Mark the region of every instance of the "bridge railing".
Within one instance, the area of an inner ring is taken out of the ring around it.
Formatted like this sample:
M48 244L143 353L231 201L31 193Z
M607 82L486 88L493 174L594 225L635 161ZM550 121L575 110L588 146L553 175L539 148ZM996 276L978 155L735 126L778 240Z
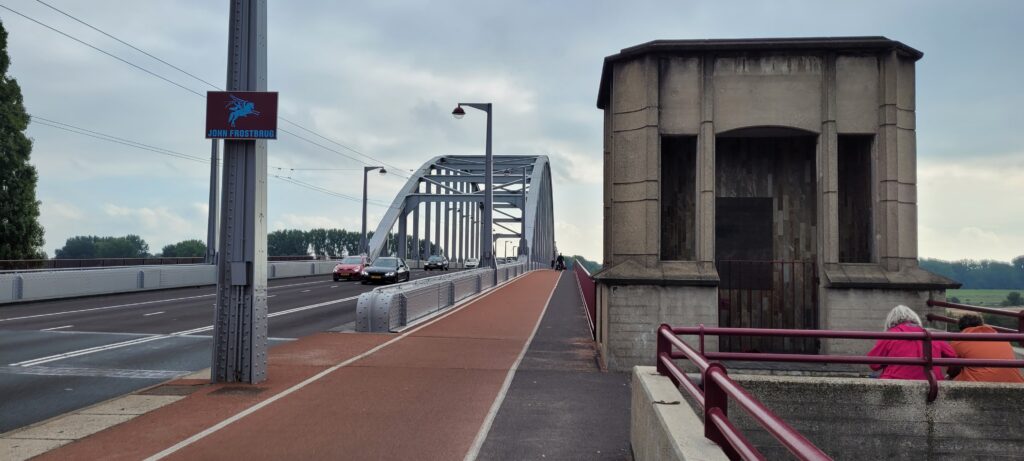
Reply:
M958 367L979 367L1024 368L1024 360L990 359L937 358L932 356L932 341L1024 341L1024 333L950 333L925 330L921 332L876 332L829 330L768 329L709 327L700 326L696 327L671 327L673 334L698 335L701 354L705 359L763 362L818 363L877 365L906 365L923 367L929 386L927 402L933 402L938 394L938 382L933 372L935 366ZM923 357L897 357L768 353L750 352L717 352L705 351L704 337L708 335L721 336L744 336L879 340L904 340L923 341ZM683 354L672 353L670 358L689 358Z
M681 387L697 404L704 411L704 426L705 436L719 445L730 459L757 460L766 459L735 426L728 418L728 405L730 399L763 428L780 442L797 458L803 460L830 460L831 458L793 428L786 423L729 377L723 364L710 362L704 354L696 350L677 336L677 332L686 328L674 328L663 324L658 328L657 341L657 370L659 374L669 377L677 387ZM675 363L673 359L687 359L698 368L702 376L703 390ZM703 351L703 336L701 336L701 351Z
M963 304L934 300L928 300L927 305L931 307L937 307L950 308L999 316L1010 317L1017 319L1017 330L1013 329L994 325L988 325L1000 332L1012 333L1024 332L1024 310L1016 311ZM957 320L950 317L938 314L926 314L929 320L937 321L956 324Z
M495 268L476 269L456 272L377 288L361 295L357 302L356 330L362 332L382 332L397 331L421 319L456 305L459 301L498 285L502 284L538 267L523 259L516 263L500 264Z
M583 265L580 260L576 259L573 265L573 269L580 292L585 305L592 336L596 338L596 286L591 274Z

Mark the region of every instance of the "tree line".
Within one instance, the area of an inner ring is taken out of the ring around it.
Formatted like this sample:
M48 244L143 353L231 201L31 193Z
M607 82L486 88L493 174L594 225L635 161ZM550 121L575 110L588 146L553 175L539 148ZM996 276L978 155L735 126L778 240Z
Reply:
M63 247L56 249L55 259L137 258L156 257L201 257L206 255L206 245L202 240L190 239L164 246L159 253L151 254L149 244L138 235L130 234L125 236L75 236L68 239ZM320 228L308 230L288 229L271 232L267 234L268 256L311 256L337 258L345 255L358 253L361 233L339 229L327 229ZM388 254L393 252L397 244L397 237L392 232L387 239ZM416 254L412 237L407 236L408 254ZM431 254L437 254L439 247L435 244L430 244ZM427 242L420 242L423 249L427 249ZM372 238L373 233L369 232L368 238Z
M55 250L55 259L83 259L116 258L178 257L205 257L206 249L205 243L197 239L191 239L164 246L159 253L153 254L149 252L149 244L138 235L130 234L122 237L108 236L75 236L67 239L64 246Z
M962 289L1024 289L1024 255L1013 258L1009 263L1000 261L988 260L972 260L968 259L953 261L926 258L920 259L920 267L935 273L955 280L963 284Z

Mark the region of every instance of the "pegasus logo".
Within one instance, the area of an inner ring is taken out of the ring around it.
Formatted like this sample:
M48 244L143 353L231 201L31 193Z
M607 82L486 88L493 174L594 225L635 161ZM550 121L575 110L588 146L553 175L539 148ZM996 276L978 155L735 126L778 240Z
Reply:
M255 104L252 102L244 100L233 95L229 95L232 101L227 104L226 108L230 110L229 121L233 129L237 120L237 119L251 115L255 116L259 116L260 112L255 110Z

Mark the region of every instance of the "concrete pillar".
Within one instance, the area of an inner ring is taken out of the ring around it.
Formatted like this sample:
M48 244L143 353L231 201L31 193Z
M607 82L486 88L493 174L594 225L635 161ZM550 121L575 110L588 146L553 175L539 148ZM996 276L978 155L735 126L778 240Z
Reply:
M714 88L713 84L714 56L704 55L701 62L701 78L699 87L701 106L700 127L697 140L696 191L697 203L695 216L696 226L695 241L697 262L713 262L715 258L715 159L714 102Z
M876 145L877 156L876 169L878 205L876 212L876 234L879 262L886 270L899 271L899 234L898 171L897 88L898 56L894 49L889 55L881 57L879 95L879 124Z
M829 54L824 58L821 91L821 132L818 138L816 168L819 203L818 210L818 233L817 246L819 263L839 263L838 220L838 148L836 118L836 58L834 54Z

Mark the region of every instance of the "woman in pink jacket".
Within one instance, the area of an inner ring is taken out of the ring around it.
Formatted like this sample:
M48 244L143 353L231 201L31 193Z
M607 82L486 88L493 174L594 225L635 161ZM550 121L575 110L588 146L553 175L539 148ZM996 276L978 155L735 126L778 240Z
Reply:
M866 354L870 357L924 357L923 350L923 341L915 340L900 340L882 339ZM898 305L889 312L886 321L886 332L924 332L919 316L911 309L904 305ZM871 370L883 369L880 378L885 379L898 379L921 380L927 379L923 366L901 365L885 365L871 364ZM933 358L955 358L956 354L952 347L945 341L932 341L931 345ZM943 379L943 374L939 367L933 367L932 371L938 381Z

